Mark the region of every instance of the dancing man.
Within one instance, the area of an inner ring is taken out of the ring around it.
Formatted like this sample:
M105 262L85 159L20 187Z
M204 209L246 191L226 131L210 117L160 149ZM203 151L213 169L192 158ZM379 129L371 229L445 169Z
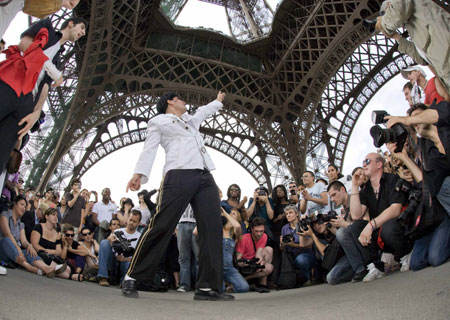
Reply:
M180 218L188 204L192 206L198 229L200 250L198 275L196 281L196 288L194 300L234 300L234 296L223 293L223 278L222 229L218 190L210 171L215 169L211 159L208 154L199 131L200 125L203 121L223 107L224 93L219 91L216 99L207 105L199 108L193 117L186 112L186 103L173 93L167 93L161 96L157 104L157 110L159 114L148 122L148 134L132 178L128 183L127 190L136 191L140 189L141 183L145 184L148 180L159 144L164 148L166 155L166 160L164 168L164 175L160 191L157 210L140 239L122 286L122 294L127 297L138 297L136 281L152 280L170 240L172 234Z

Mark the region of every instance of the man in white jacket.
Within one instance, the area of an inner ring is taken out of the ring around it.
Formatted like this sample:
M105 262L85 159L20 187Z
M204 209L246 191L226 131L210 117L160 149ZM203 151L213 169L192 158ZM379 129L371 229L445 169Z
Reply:
M148 181L157 150L158 144L164 148L166 155L163 179L156 212L140 239L126 276L122 285L122 292L124 296L137 298L136 281L151 280L169 243L172 234L180 218L189 203L192 206L197 223L200 249L198 273L194 300L233 300L235 297L223 293L223 268L221 218L218 190L210 171L215 169L211 159L206 150L203 139L199 131L200 125L203 121L221 109L225 94L219 91L216 99L207 105L199 108L195 115L191 116L186 111L186 103L173 93L164 94L159 100L157 107L159 115L151 119L148 124L148 133L143 150L136 165L133 177L128 183L127 188L133 191L139 190L141 185Z

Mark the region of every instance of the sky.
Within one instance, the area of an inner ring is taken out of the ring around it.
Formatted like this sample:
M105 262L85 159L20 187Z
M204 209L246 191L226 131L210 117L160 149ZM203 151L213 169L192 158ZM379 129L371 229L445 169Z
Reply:
M368 129L373 125L371 121L371 114L373 110L384 110L393 115L405 115L408 105L404 98L402 90L405 81L399 74L382 87L370 101L360 116L351 135L344 159L343 174L350 174L354 167L360 166L367 153L376 152ZM118 202L122 196L129 197L136 203L137 197L136 192L125 193L127 183L132 176L135 164L144 144L140 143L119 150L111 154L97 163L82 177L83 187L100 192L105 187L110 187L112 199ZM253 191L258 185L251 175L232 159L215 150L208 148L208 152L215 163L216 169L212 173L218 186L225 194L229 185L233 183L240 185L243 197L245 194L249 198L253 195ZM176 23L186 25L210 27L228 34L225 18L216 18L221 15L225 16L222 7L191 0L180 15ZM26 29L28 23L26 15L19 13L9 27L5 34L4 39L8 45L18 43L20 34ZM164 151L159 147L157 157L147 184L142 187L148 190L158 188L161 180L164 161ZM270 4L275 10L277 1L272 0ZM206 8L208 9L208 14L198 14ZM191 17L199 17L203 18L193 21ZM430 76L429 70L425 68L426 74ZM0 54L0 61L5 57Z

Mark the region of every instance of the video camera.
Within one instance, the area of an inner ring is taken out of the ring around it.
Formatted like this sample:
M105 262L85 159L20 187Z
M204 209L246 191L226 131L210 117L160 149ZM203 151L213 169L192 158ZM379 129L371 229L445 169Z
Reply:
M282 243L286 244L294 241L294 236L291 234L287 234L283 236L282 237Z
M236 262L238 263L242 263L246 264L243 266L239 266L239 269L242 275L251 275L258 271L259 269L263 269L266 267L265 266L258 264L259 259L255 257L256 258L248 259L242 258L237 260Z
M137 238L129 239L126 238L123 231L117 231L113 234L115 234L117 239L111 245L112 249L116 255L122 255L125 257L131 257L134 253L135 249L131 246L131 242L132 242L138 239Z
M406 128L403 124L399 123L395 124L392 128L383 129L377 124L385 124L387 121L383 118L390 115L385 111L373 111L372 116L372 120L375 125L370 129L370 133L373 139L374 146L379 147L386 143L394 142L397 143L396 149L393 151L397 153L401 152L403 148L408 136L408 132Z

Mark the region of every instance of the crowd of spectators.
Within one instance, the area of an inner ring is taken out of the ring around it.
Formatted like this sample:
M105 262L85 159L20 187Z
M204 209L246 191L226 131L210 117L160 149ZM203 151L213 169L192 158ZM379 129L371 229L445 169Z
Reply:
M377 29L399 42L399 49L409 54L420 64L427 65L436 76L427 80L425 71L417 65L404 68L400 74L408 81L402 89L409 108L405 116L387 116L382 119L386 125L381 134L389 152L375 151L361 158L362 167L355 167L349 179L344 177L334 164L329 164L325 173L304 170L300 181L288 181L269 190L263 184L256 187L251 197L244 196L238 183L230 185L221 203L223 232L224 289L233 292L257 291L263 293L276 289L287 289L326 282L331 285L347 282L370 282L396 271L417 270L446 263L450 256L450 105L448 70L449 31L443 32L420 25L432 13L448 21L448 13L430 3L414 9L421 1L388 1L385 14L378 18ZM12 55L18 50L26 53L30 45L49 61L33 71L37 80L25 86L17 84L17 78L11 79L7 63L0 63L0 94L8 91L11 106L0 113L0 120L10 121L15 108L25 108L19 117L26 117L27 129L19 126L15 115L14 128L0 124L0 136L6 130L14 130L8 141L1 144L2 191L0 201L0 274L7 274L6 268L19 267L36 274L78 281L91 281L107 286L120 284L129 266L141 233L150 226L159 204L151 199L160 190L140 191L137 206L128 198L123 198L116 204L109 188L103 188L100 200L97 192L82 188L81 179L73 179L65 193L49 188L44 194L25 185L19 174L22 138L37 120L42 107L39 101L47 96L49 85L57 86L63 74L57 69L60 47L67 41L75 41L85 34L86 24L82 19L72 18L62 24L61 32L56 32L47 20L41 20L24 32L19 46L7 49L7 61L13 63ZM198 235L194 210L189 205L178 223L157 272L148 283L138 283L141 290L165 291L169 288L182 292L193 290L198 266ZM412 39L404 39L394 30L403 25L410 33ZM425 45L421 30L430 30L429 41ZM444 50L447 64L436 54L436 50ZM73 8L79 1L62 1ZM0 0L0 8L7 7L9 2ZM445 41L435 48L436 37Z

